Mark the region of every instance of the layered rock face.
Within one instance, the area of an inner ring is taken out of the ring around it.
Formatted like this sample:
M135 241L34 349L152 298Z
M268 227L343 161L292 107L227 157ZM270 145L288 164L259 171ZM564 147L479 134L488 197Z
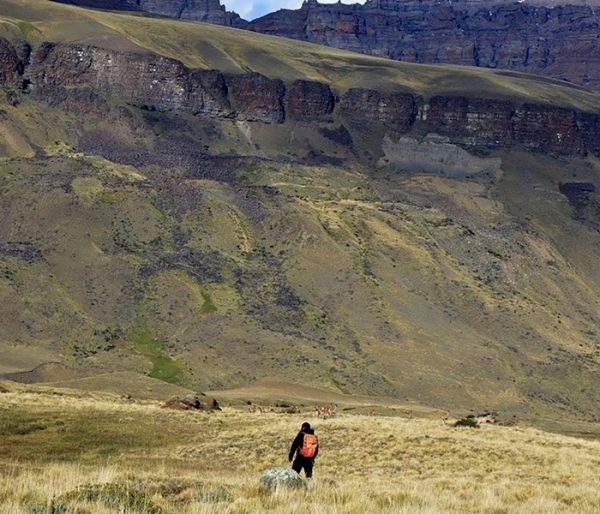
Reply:
M0 38L0 84L4 84L13 82L21 71L22 65L16 50L10 42L3 38Z
M30 77L35 95L44 98L59 98L69 93L69 89L79 86L88 86L137 106L160 110L184 110L194 113L217 114L228 114L229 108L227 97L227 89L222 74L212 71L190 71L179 61L149 54L131 54L104 50L99 48L76 45L55 46L46 44L36 53Z
M179 61L151 54L127 53L80 45L55 45L45 42L34 53L26 67L9 41L0 40L0 78L3 83L13 85L31 93L35 98L54 105L64 105L70 110L101 113L109 96L147 110L178 111L194 114L265 123L282 123L288 119L297 121L329 124L336 120L341 123L338 128L321 127L320 132L327 138L346 146L352 146L353 136L346 127L358 134L375 129L392 138L412 132L438 134L452 143L469 147L506 148L514 146L554 155L600 154L600 114L542 104L520 103L502 100L456 96L436 96L428 99L402 92L385 92L361 88L351 88L338 98L328 84L305 80L297 80L290 84L255 73L225 75L217 70L190 70Z
M287 104L286 108L288 113L291 118L302 121L329 121L335 105L335 98L329 86L320 82L303 80L297 80L290 87L287 97Z
M239 17L235 12L230 12L217 0L54 0L63 3L81 6L114 10L139 11L177 18L211 23L221 25L240 27L245 26L246 22Z
M411 94L397 93L386 94L374 90L355 88L350 90L342 97L340 108L342 116L355 123L364 123L364 121L375 122L402 132L408 131L414 121L416 111L414 98Z
M403 61L423 63L446 63L518 70L567 80L593 88L600 88L600 41L598 34L600 23L600 12L588 5L566 5L550 7L525 3L464 1L448 3L435 0L370 0L363 4L320 4L315 0L307 0L298 11L280 10L253 21L248 26L249 30L314 42L330 46Z
M235 75L230 77L229 82L231 90L231 95L237 108L240 119L252 121L274 122L279 123L283 122L285 117L283 104L283 100L285 93L285 87L282 81L277 79L270 79L258 73L252 73L244 75Z
M476 99L471 99L464 97L444 97L438 96L432 98L424 108L421 117L440 134L452 137L455 142L476 146L509 147L513 142L511 121L513 109L511 102L503 101Z
M575 112L571 110L539 105L525 104L515 111L512 118L513 137L516 143L523 147L555 154L565 153L566 148L571 150L567 153L577 154L584 152L584 139L577 125Z

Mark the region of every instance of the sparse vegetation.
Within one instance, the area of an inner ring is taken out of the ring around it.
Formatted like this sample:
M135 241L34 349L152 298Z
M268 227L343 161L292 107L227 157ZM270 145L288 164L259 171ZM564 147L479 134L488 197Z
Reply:
M456 430L436 419L341 414L325 421L311 418L310 410L299 414L251 414L231 408L213 414L166 411L153 403L142 404L121 402L112 397L91 397L30 390L0 395L0 420L11 418L43 419L50 429L0 438L0 512L18 514L70 512L109 513L221 513L254 512L307 513L340 512L361 514L365 512L513 512L526 513L553 512L586 514L600 510L596 481L600 469L600 443L518 427L486 426L477 431ZM274 465L283 465L291 439L304 419L309 419L318 432L322 448L315 469L315 479L306 492L269 494L259 488L258 477L263 470ZM63 426L54 425L61 418Z

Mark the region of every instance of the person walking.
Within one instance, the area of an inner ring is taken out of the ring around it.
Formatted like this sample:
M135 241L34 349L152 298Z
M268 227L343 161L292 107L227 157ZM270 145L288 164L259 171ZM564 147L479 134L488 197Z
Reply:
M308 422L304 422L301 427L300 431L295 438L292 444L289 454L289 462L293 460L292 469L299 474L303 468L306 476L309 481L312 477L314 460L317 457L319 449L317 436L314 434L314 430Z

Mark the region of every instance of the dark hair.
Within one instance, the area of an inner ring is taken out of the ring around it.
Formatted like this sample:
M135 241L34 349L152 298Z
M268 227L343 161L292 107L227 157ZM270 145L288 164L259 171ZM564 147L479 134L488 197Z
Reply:
M311 428L310 424L308 422L304 422L301 427L301 430L306 430Z

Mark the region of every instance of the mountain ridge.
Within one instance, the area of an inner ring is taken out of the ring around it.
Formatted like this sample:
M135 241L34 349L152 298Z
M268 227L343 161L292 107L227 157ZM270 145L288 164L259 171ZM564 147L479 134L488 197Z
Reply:
M258 32L322 44L329 46L407 62L455 64L529 72L568 81L595 89L600 88L600 63L594 56L600 55L597 33L600 22L599 15L594 8L598 2L495 2L467 1L451 2L431 1L369 0L363 4L321 4L316 0L306 0L298 10L282 9L248 22L229 12L216 0L190 3L165 0L147 0L141 4L131 5L125 0L119 3L97 0L63 0L69 3L85 6L128 9L237 27Z
M0 6L2 41L0 208L4 222L0 227L0 354L42 354L84 375L140 373L195 390L218 390L270 381L303 384L340 393L386 396L436 408L493 409L522 419L559 418L597 422L598 336L596 326L600 302L598 149L582 138L584 125L598 116L599 94L536 77L469 68L404 64L218 26L89 10L28 0L9 0ZM23 40L31 45L31 58L25 58ZM373 70L383 72L373 83Z

